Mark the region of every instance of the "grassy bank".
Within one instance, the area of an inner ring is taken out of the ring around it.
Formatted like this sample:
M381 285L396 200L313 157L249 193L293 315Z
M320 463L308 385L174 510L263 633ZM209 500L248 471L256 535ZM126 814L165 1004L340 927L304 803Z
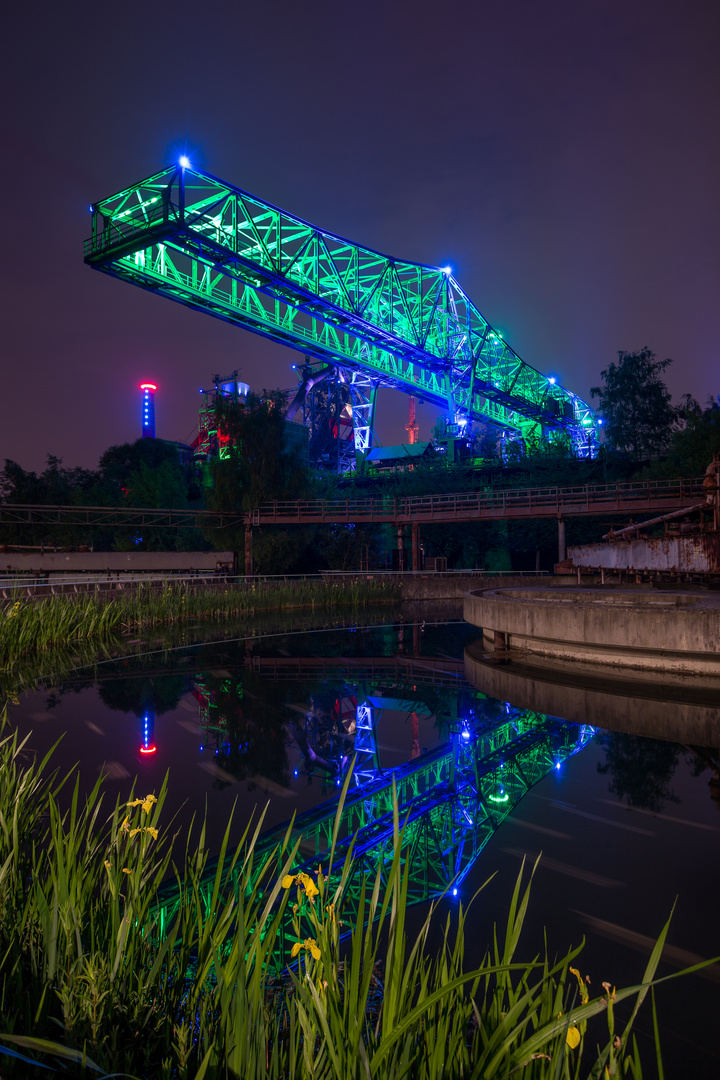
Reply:
M29 653L82 642L97 641L158 626L170 626L199 621L236 619L266 612L284 610L332 611L351 607L360 609L373 604L393 602L398 598L397 587L376 582L327 583L319 581L301 581L284 583L239 584L221 590L173 584L160 590L142 586L109 600L101 595L56 596L41 600L17 599L0 612L0 653L8 667Z
M578 948L559 960L518 958L518 944L530 890L519 877L503 930L497 931L480 968L466 970L463 959L467 912L445 927L443 950L435 957L427 949L431 912L415 941L405 931L407 879L401 866L402 832L396 815L395 856L368 875L360 895L360 916L352 927L343 924L343 897L350 883L352 850L342 867L327 865L312 875L289 876L294 853L290 833L260 867L254 851L259 824L230 852L225 836L210 896L205 886L209 849L203 827L179 836L163 818L164 791L105 807L100 783L82 805L71 776L64 785L48 772L48 762L30 763L13 735L0 742L0 1070L5 1080L49 1075L40 1062L72 1077L125 1075L156 1080L331 1080L425 1080L521 1077L530 1080L587 1076L642 1077L642 1067L629 1030L655 971L664 938L663 932L640 986L618 991L608 981L594 997L576 964ZM161 883L169 877L183 896L176 915L164 923L157 914ZM288 919L292 926L284 969L277 973L270 961Z

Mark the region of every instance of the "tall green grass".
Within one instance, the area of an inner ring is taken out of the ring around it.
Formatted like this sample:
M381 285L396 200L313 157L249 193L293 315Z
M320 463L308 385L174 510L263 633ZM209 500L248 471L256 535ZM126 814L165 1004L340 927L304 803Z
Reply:
M202 620L224 620L279 610L329 611L395 601L399 595L395 586L374 582L352 582L346 583L302 581L287 583L238 584L216 589L172 584L161 589L141 586L109 600L102 595L54 596L41 600L17 599L0 610L0 652L7 668L31 653L88 641L112 640L124 632L133 632L157 626L170 626Z
M327 865L312 875L291 876L294 849L290 831L259 867L255 848L263 817L247 827L237 848L230 850L228 825L208 889L209 841L201 823L179 836L163 818L164 790L106 809L100 782L82 802L76 780L48 773L48 762L25 761L26 748L11 734L0 743L0 1049L2 1079L45 1077L48 1065L69 1076L125 1075L156 1080L368 1080L425 1080L523 1077L527 1080L642 1076L641 1061L630 1028L654 977L668 927L663 930L639 985L618 991L607 982L595 997L573 965L580 949L572 949L560 960L518 957L518 944L529 900L527 874L518 876L504 929L496 931L480 967L467 969L463 958L468 913L460 907L456 921L446 921L441 950L434 956L428 946L433 907L413 940L406 930L408 876L402 865L403 832L396 808L394 856L365 879L354 926L343 924L343 897L352 873L352 848L341 866ZM162 920L162 884L169 879L183 898L172 919ZM281 940L285 942L287 966L279 975L269 961ZM615 1008L628 1001L629 1017L619 1026Z

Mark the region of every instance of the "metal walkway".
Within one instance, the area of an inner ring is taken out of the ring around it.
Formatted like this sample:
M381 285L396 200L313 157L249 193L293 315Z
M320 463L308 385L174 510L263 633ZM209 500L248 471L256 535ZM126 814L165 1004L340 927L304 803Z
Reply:
M23 524L95 527L225 528L246 525L264 526L269 525L364 523L389 523L394 524L466 522L662 512L694 507L704 498L705 491L701 477L697 478L564 487L497 489L422 496L273 502L244 513L215 513L208 511L147 508L0 504L0 525Z

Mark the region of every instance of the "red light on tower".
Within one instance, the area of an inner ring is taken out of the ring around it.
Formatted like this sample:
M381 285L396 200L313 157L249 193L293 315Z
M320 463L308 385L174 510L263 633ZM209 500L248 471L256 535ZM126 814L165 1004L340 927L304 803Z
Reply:
M142 428L141 426L142 437L155 438L155 410L154 399L157 385L151 382L145 382L139 385L142 393Z

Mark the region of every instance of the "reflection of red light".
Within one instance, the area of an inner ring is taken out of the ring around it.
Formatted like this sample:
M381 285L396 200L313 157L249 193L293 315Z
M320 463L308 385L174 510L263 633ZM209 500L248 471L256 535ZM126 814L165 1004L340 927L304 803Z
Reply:
M156 752L157 748L155 745L148 747L140 747L140 753L145 754L151 754Z
M156 391L157 389L156 384L150 383L144 383L140 385L140 389Z

